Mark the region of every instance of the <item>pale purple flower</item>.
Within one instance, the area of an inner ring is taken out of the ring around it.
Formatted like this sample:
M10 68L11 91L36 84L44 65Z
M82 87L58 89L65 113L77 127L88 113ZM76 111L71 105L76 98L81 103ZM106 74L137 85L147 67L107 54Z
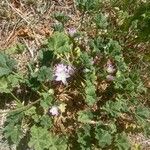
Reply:
M68 66L67 68L68 70L68 72L71 76L74 72L74 68L70 66Z
M71 37L73 37L76 33L77 32L76 28L71 27L73 28L68 28L68 32Z
M107 75L106 78L108 81L114 81L115 77L114 79L114 76L110 75Z
M52 106L49 111L49 113L53 116L58 116L59 114L59 108L56 106Z
M73 74L74 70L71 66L68 66L63 64L59 64L55 67L54 72L54 76L56 77L55 80L57 81L61 81L65 84L67 84L67 78L71 77L69 76Z
M112 64L108 64L107 67L107 69L106 69L108 73L113 74L116 70Z

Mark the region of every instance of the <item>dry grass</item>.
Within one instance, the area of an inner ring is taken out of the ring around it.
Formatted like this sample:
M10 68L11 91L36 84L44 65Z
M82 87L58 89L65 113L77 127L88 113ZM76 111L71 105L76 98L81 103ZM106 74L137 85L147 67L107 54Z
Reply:
M19 43L25 46L25 51L21 54L17 54L13 55L16 60L17 60L18 64L18 69L24 73L25 71L26 73L26 66L27 62L32 59L36 60L36 55L38 50L43 43L43 41L53 33L53 26L58 23L53 17L53 13L59 12L63 13L69 16L69 20L68 21L65 25L66 29L73 26L77 26L80 21L80 15L78 11L76 9L73 0L64 1L58 0L24 0L3 0L0 4L0 46L1 50L11 49L8 51L12 51L13 47L14 47Z

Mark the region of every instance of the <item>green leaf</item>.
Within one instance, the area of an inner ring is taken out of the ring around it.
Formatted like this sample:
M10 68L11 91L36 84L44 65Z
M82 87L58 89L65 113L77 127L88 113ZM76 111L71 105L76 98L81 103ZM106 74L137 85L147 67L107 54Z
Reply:
M78 121L80 122L87 123L91 121L92 118L93 120L93 114L89 111L79 111L78 114Z
M0 80L0 93L9 93L11 91L8 89L8 85L7 78L6 77L1 77Z
M32 118L34 121L38 123L40 120L41 117L38 113L37 115L36 108L37 107L32 106L32 107L28 109L25 111L25 115Z
M145 126L147 123L147 119L149 119L150 117L150 109L146 107L142 106L138 106L135 112L135 116L137 120L140 125Z
M92 85L91 84L87 84L88 88L86 88L86 92L88 95L90 95L90 96L95 96L95 86ZM90 85L91 85L91 86Z
M25 81L24 77L20 74L16 74L18 73L14 74L11 74L8 76L7 77L8 82L11 89L12 89L19 86L21 82L22 83L25 83Z
M121 49L122 49L120 45L119 46L119 42L112 39L110 39L109 44L108 42L107 47L108 47L105 52L106 54L110 54L111 56L115 58L117 56L121 56Z
M64 31L64 27L62 23L57 23L53 25L53 28L55 32L58 31L59 32L63 32Z
M3 75L7 75L11 73L15 67L16 64L14 60L9 58L8 56L0 52L0 77L5 76Z
M105 47L104 49L105 45L106 46L104 39L100 36L96 37L94 39L90 40L90 44L89 42L91 48L93 49L93 52L100 53L104 52Z
M9 48L5 50L6 54L22 54L23 52L26 48L26 46L25 45L21 43L17 43L17 44L12 46Z
M96 98L92 97L94 96L86 95L86 99L85 100L88 105L91 106L96 102Z
M150 109L145 107L139 106L138 108L137 106L136 113L138 116L148 119L149 117L150 119Z
M78 140L77 140L80 145L81 150L86 150L84 149L89 150L91 150L92 145L91 140L91 127L88 125L86 125L81 128L83 129L79 129L78 133L77 131Z
M24 113L22 112L15 112L10 114L9 114L6 119L7 119L5 123L6 125L4 128L4 135L6 139L7 137L7 139L12 141L13 143L18 144L23 136L23 133L21 129L21 121L23 117Z
M40 123L42 127L43 125L43 127L48 129L52 127L53 126L51 117L47 115L43 115L40 119Z
M52 70L49 68L45 66L42 66L38 72L37 73L37 80L41 82L45 81L49 81L52 80L53 76L52 74Z
M85 101L89 106L95 105L94 104L97 100L96 92L96 88L94 84L96 79L95 71L93 67L91 66L90 72L86 73L85 77L86 75L86 83L85 92L86 96Z
M50 137L51 139L49 132L48 133L47 129L40 127L36 127L35 125L33 126L32 126L30 130L31 132L31 137L29 143L28 142L29 147L36 149L34 150L39 150L48 149L50 145L49 140L50 142Z
M50 66L52 61L53 61L53 51L51 51L47 48L44 48L40 50L38 54L38 59L41 65L41 66L45 66L49 67Z
M4 77L0 77L0 93L8 93L14 89L15 87L19 87L20 83L24 83L25 79L22 78L21 75L17 74L13 75L14 74L10 74L8 75L6 76L8 77L2 76Z
M52 104L53 98L51 94L47 93L42 93L42 100L40 102L41 107L42 106L44 110L48 110Z
M4 131L5 129L5 134L4 135L6 139L10 138L13 143L18 144L21 139L21 138L23 135L22 131L21 130L21 125L15 125L10 123L9 126L5 127Z
M25 113L26 116L31 116L35 114L36 114L36 108L37 107L33 106L32 107L26 110Z
M126 101L123 99L119 99L119 98L115 101L110 101L106 102L106 103L105 107L104 105L102 109L106 111L107 111L107 114L108 112L111 116L116 117L120 116L121 114L122 113L128 111L128 109Z
M69 20L69 16L67 16L63 13L56 12L55 14L54 12L54 18L60 22L64 24L65 23Z
M100 7L99 8L100 4L100 0L76 0L76 4L79 9L83 11L89 11L89 12L93 10L94 11L98 10Z
M35 125L31 127L31 137L29 143L28 142L29 147L34 148L36 150L41 150L46 149L53 150L57 150L61 149L66 150L67 148L67 144L65 143L65 139L52 135L46 128L38 127L36 127Z
M150 138L150 127L149 129L150 123L148 121L146 122L145 123L143 126L144 135L149 138Z
M91 66L91 59L86 52L82 52L84 53L81 53L80 59L82 63L85 67L86 68L88 68L88 70Z
M112 137L110 133L108 133L110 132L99 128L96 128L95 131L95 137L98 141L99 146L102 148L104 148L106 146L110 145L112 141Z
M138 6L140 7L137 7L133 15L126 20L125 19L124 25L125 23L125 28L126 30L130 28L133 23L136 22L137 26L136 24L136 27L138 31L138 36L137 38L141 40L139 41L145 41L143 42L149 41L150 35L149 24L150 26L150 3L146 2L147 3L142 3Z
M125 133L119 133L121 134L117 134L115 138L115 145L118 150L129 150L130 148L130 144Z
M126 11L122 11L121 9L118 13L118 24L119 26L123 25L123 24L125 20L125 19L129 18L129 13Z
M71 47L70 45L69 38L65 33L61 32L55 32L52 37L51 36L48 40L48 47L52 52L53 50L55 55L59 55L70 52Z
M49 150L62 150L60 149L64 150L67 150L67 143L65 138L61 137L55 136L51 134L50 143Z
M101 14L96 14L94 17L94 21L96 24L97 28L101 28L105 29L107 27L108 23L107 22L107 18L103 15L105 14L99 13Z

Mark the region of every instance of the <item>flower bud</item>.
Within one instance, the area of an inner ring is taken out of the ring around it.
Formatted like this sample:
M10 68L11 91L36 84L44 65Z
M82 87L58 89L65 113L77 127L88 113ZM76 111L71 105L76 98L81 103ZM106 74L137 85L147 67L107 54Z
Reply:
M49 111L49 113L53 116L58 116L59 114L59 108L56 106L52 106Z
M69 27L68 32L71 37L75 37L74 36L76 33L77 32L75 28L70 28Z
M107 75L106 78L108 81L114 81L115 77L114 79L114 76L110 75Z
M115 73L116 70L112 64L108 64L110 65L107 65L107 67L106 71L111 74Z

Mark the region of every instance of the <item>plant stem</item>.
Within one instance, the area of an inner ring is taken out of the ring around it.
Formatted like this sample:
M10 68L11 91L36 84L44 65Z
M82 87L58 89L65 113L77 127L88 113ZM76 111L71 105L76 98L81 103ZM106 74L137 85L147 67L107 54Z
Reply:
M13 98L14 98L17 103L21 103L21 102L11 91L10 93Z
M8 113L12 113L18 111L23 111L30 108L31 107L33 107L31 106L39 102L41 100L39 99L33 102L28 105L18 108L14 110L9 110L4 112L0 112L0 114Z
M48 92L48 87L46 87L42 82L41 84L42 86L45 91ZM39 91L38 93L40 93Z

